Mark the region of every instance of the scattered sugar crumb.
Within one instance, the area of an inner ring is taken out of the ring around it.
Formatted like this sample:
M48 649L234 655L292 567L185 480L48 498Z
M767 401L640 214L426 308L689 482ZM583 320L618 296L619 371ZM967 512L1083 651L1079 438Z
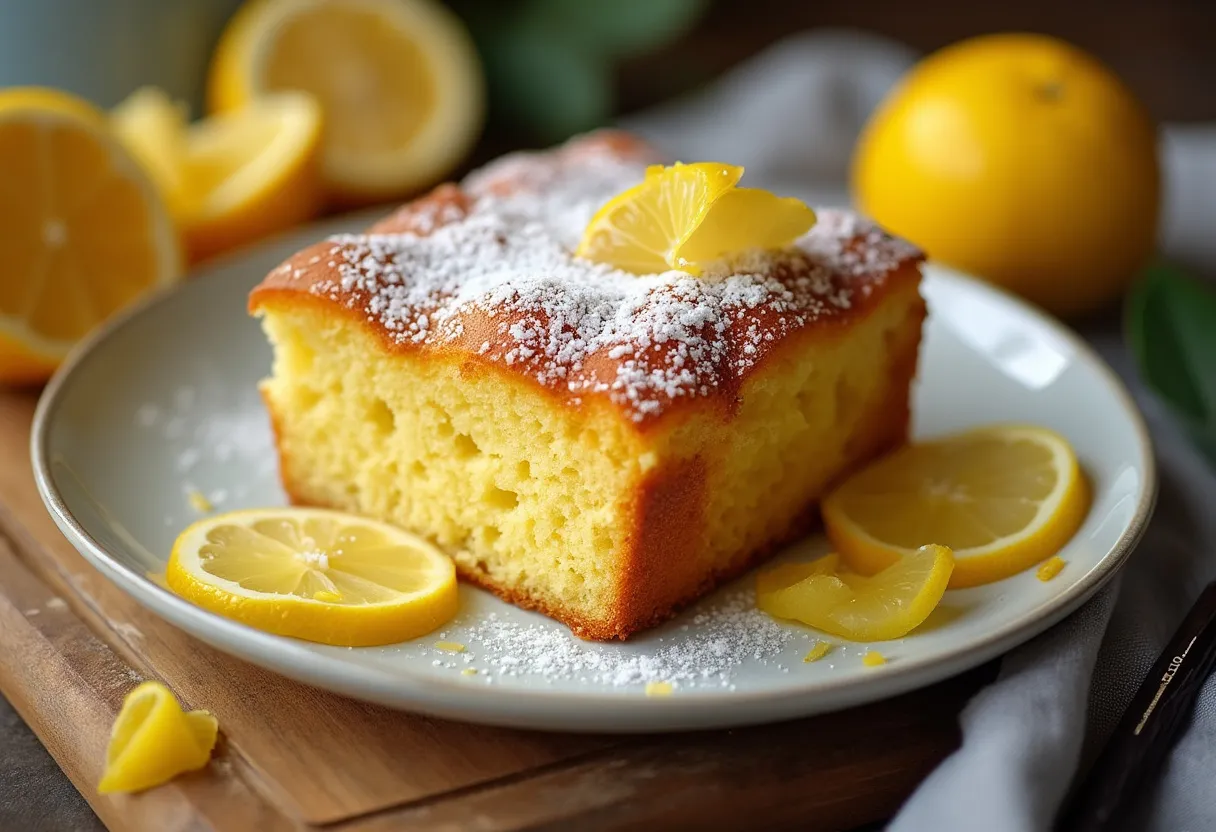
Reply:
M671 695L673 691L673 686L670 682L662 681L653 681L647 683L645 687L645 695L648 697L666 697Z
M479 671L475 668L467 667L461 670L461 674L465 676L472 676L476 675Z
M820 660L833 650L834 646L830 643L822 640L817 640L803 658L803 663L811 663Z
M433 644L433 647L439 650L455 653L463 653L466 649L466 645L449 641L438 641Z
M211 513L214 509L214 506L203 493L196 489L190 488L186 493L187 500L191 507L197 512L201 514Z
M882 653L872 650L866 652L862 658L862 663L867 667L875 667L883 665L887 663L887 659Z
M1054 556L1039 566L1036 572L1036 576L1039 580L1044 582L1052 580L1064 569L1067 564L1065 560L1058 556Z
M24 611L23 614L27 617L32 617L40 614L41 610L37 608L32 608Z
M53 597L46 602L45 607L48 610L53 610L57 611L67 609L67 603L61 598L57 597Z

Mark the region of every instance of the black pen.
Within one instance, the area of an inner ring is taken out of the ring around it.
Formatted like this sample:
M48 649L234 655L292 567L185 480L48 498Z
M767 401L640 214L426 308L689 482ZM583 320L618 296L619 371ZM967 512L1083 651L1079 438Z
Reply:
M1055 828L1061 832L1107 832L1118 829L1126 820L1125 799L1140 792L1156 774L1184 728L1188 725L1198 693L1216 665L1216 581L1205 588L1146 677L1103 750L1081 784L1074 790L1059 816Z

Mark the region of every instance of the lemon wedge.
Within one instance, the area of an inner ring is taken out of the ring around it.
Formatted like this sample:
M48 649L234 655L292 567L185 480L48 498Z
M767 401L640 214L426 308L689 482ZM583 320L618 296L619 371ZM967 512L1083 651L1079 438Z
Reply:
M98 787L99 793L136 792L161 784L182 773L203 768L208 762L217 739L218 723L214 716L203 710L184 711L172 693L160 682L148 681L140 684L127 695L113 726L106 754L106 765Z
M144 88L136 92L110 112L113 129L150 173L173 212L191 259L200 260L294 226L312 218L321 208L323 197L318 168L322 129L321 109L311 97L298 92L265 96L245 108L188 124L184 107L156 88Z
M822 510L828 536L849 566L861 572L874 574L910 554L928 539L952 548L955 562L950 588L968 587L1002 579L1027 569L1055 554L1078 530L1089 508L1089 489L1072 448L1062 436L1047 429L1030 426L992 426L929 442L908 445L848 478L823 501Z
M325 117L322 174L332 195L350 203L397 197L437 182L461 161L479 135L484 115L484 82L478 56L461 20L434 0L254 0L245 4L231 20L217 47L209 74L208 99L213 113L240 109L269 92L292 89L309 93L319 101Z
M31 383L44 381L79 339L112 314L151 290L177 282L181 273L181 257L177 235L168 209L139 163L111 133L104 114L73 95L39 88L12 88L0 93L0 236L5 260L0 275L0 383Z
M657 273L677 268L698 275L707 263L752 248L772 249L787 246L809 229L816 221L812 210L796 199L778 197L764 190L735 188L744 173L742 167L710 162L649 167L642 183L614 197L597 212L586 228L576 255L637 274Z
M338 512L305 508L271 508L233 512L202 519L183 531L174 544L165 575L170 590L201 607L271 633L342 646L371 646L405 641L429 633L456 615L457 585L453 562L428 542L394 526Z
M827 633L857 641L880 641L903 637L926 620L944 596L954 565L954 557L946 546L928 545L910 554L872 577L836 571L835 555L831 555L810 564L786 564L759 574L757 582L757 606L774 617L796 620Z

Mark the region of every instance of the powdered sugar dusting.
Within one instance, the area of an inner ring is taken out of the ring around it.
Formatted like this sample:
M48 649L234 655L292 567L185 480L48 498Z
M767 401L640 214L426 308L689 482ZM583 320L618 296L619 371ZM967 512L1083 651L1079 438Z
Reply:
M469 177L460 190L452 186L406 208L377 233L338 236L299 255L284 273L290 281L302 273L310 277L309 291L360 311L399 344L462 347L486 360L509 366L576 400L587 394L606 396L641 422L682 398L705 397L736 386L783 336L815 322L844 314L871 294L893 269L919 253L850 212L820 210L818 223L792 248L781 252L748 251L695 277L680 271L638 276L572 255L587 222L608 199L642 180L645 161L585 139L553 153L510 156Z
M581 641L564 628L545 624L518 623L492 614L478 618L460 630L467 647L458 660L436 660L441 666L475 665L487 684L496 679L532 676L549 683L572 682L611 687L627 687L665 681L676 686L730 687L743 667L756 663L771 664L796 634L756 609L752 591L736 591L715 601L714 605L685 617L687 624L640 647L615 644L599 645Z

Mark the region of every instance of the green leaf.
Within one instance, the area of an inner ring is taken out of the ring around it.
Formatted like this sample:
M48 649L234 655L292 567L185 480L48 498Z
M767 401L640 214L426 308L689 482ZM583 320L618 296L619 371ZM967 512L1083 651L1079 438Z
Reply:
M483 54L495 117L543 142L557 142L577 133L602 125L610 116L614 105L614 84L611 66L600 56L583 49L559 32L537 25L527 24L504 28L484 44Z
M1129 295L1126 310L1126 330L1129 343L1143 379L1174 412L1209 458L1216 462L1216 289L1188 276L1176 268L1162 264L1148 269Z
M531 0L528 14L552 27L562 30L572 43L612 58L626 58L659 48L685 33L695 25L709 6L709 0Z

